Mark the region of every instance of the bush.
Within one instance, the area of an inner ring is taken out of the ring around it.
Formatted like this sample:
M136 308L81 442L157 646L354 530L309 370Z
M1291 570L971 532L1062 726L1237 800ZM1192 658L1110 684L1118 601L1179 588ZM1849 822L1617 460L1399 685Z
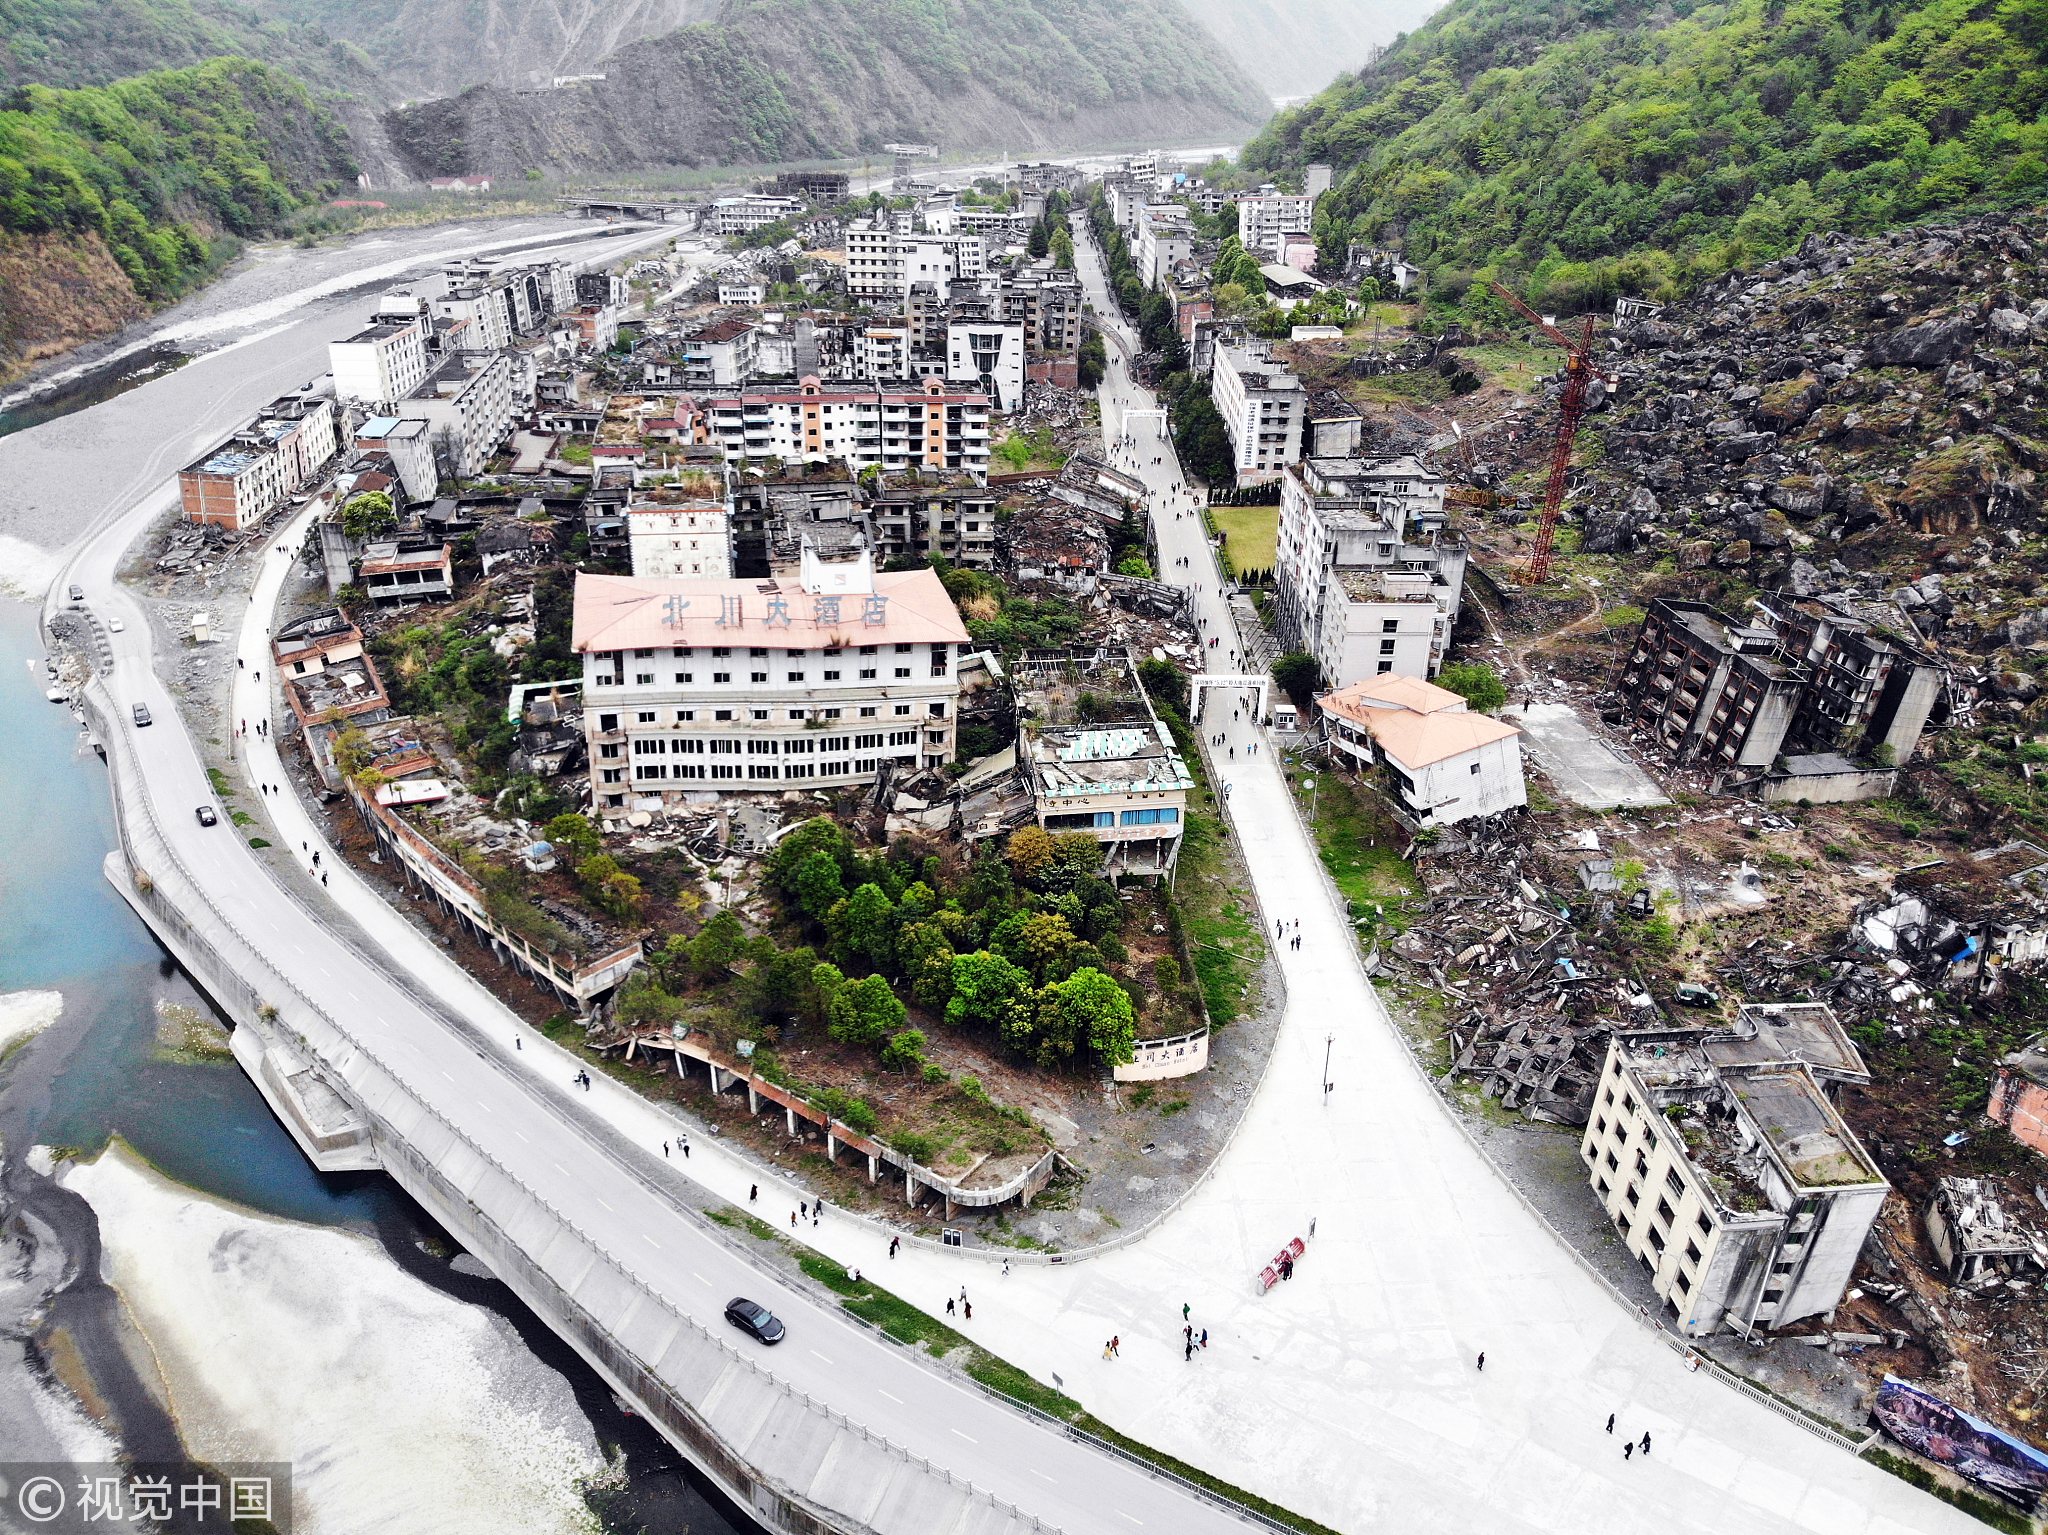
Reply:
M855 1098L850 1102L841 1118L845 1124L859 1134L866 1136L872 1135L877 1127L878 1121L875 1110L863 1099Z
M881 1063L886 1069L907 1072L921 1068L924 1061L924 1050L927 1043L926 1036L919 1030L909 1028L893 1035L881 1052Z
M930 1136L908 1131L893 1133L888 1144L914 1162L925 1165L934 1154L934 1144Z
M1439 685L1464 697L1472 709L1492 714L1506 703L1505 687L1499 676L1491 667L1481 663L1459 663L1443 667L1436 680Z

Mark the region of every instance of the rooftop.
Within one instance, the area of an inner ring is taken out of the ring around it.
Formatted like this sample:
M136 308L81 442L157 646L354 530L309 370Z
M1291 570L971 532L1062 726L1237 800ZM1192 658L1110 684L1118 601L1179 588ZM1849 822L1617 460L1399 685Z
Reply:
M578 574L575 592L573 648L580 652L659 646L762 644L801 648L893 642L967 642L969 637L936 571L875 572L870 593L808 592L802 579L738 580L662 580Z
M1818 1003L1739 1003L1733 1029L1709 1031L1704 1046L1706 1057L1717 1065L1741 1066L1800 1062L1825 1076L1867 1082L1871 1079L1860 1053L1830 1008Z
M1520 728L1470 709L1464 697L1421 679L1388 673L1355 683L1316 700L1322 709L1363 726L1390 757L1407 769L1422 768L1522 734Z
M1029 760L1042 797L1068 799L1101 793L1184 791L1194 786L1192 777L1165 727L1147 719L1121 723L1048 727L1029 732Z

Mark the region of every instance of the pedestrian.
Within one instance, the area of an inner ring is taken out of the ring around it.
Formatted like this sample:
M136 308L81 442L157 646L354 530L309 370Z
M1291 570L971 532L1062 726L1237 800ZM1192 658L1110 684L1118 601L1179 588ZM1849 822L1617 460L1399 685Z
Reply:
M798 1225L798 1218L796 1212L792 1211L790 1215L790 1222L793 1228Z
M1485 1365L1486 1355L1482 1350L1477 1357L1477 1369L1482 1372Z
M1624 1444L1624 1461L1631 1460L1635 1446L1632 1440Z
M1606 1422L1606 1433L1611 1436L1614 1430L1616 1419L1615 1414L1610 1413Z
M314 864L316 868L320 865L321 860L321 856L319 852L315 851L312 856Z
M889 1246L888 1253L889 1258L893 1260L897 1254L897 1251L900 1244L900 1238L892 1236Z
M1114 1346L1113 1341L1105 1344L1103 1352L1103 1356L1105 1360L1111 1359L1114 1355Z
M1643 1435L1640 1444L1640 1451L1646 1456L1650 1453L1651 1445L1651 1435L1647 1430Z
M971 1304L963 1299L962 1304L964 1319L971 1322L972 1314Z
M750 1190L749 1199L750 1203L758 1201L758 1185L750 1185Z
M309 850L309 843L302 840L302 851Z
M1184 1337L1184 1341L1192 1341L1193 1333L1193 1329L1191 1325L1184 1325L1183 1331Z
M238 669L246 669L246 661L244 658L238 657Z
M326 887L329 883L329 878L327 873L324 870L321 874L321 883Z
M967 1301L968 1295L967 1288L963 1284L960 1294L960 1299L963 1304Z
M523 1050L523 1043L520 1037L515 1036L515 1050Z
M1205 1328L1201 1330L1199 1337L1199 1347L1203 1349L1207 1349L1209 1340L1208 1330Z
M1010 1259L1006 1257L1003 1264L1002 1275L1006 1278L1010 1271Z
M1120 1357L1120 1334L1111 1338L1110 1343L1110 1349L1113 1356Z
M809 1213L809 1208L807 1202L800 1201L799 1208L800 1212L807 1218Z
M1191 1362L1194 1346L1193 1341L1190 1339L1184 1343L1184 1362Z
M670 1142L664 1139L663 1146L664 1157L667 1158L670 1156Z
M814 1227L818 1226L821 1207L814 1203L812 1212L811 1223Z
M690 1145L686 1137L681 1143L681 1149L686 1160L690 1158Z
M949 1295L946 1302L946 1314L950 1316L956 1314L955 1305L955 1300Z

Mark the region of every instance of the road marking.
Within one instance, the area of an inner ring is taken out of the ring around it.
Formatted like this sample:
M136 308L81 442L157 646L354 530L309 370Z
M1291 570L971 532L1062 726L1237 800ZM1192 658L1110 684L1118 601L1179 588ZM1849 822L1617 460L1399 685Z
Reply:
M1032 1474L1036 1475L1054 1485L1058 1485L1056 1480L1039 1471L1034 1468L1030 1468Z
M693 1272L693 1277L697 1278L700 1283L710 1286L711 1282L704 1278L701 1274L697 1274Z
M955 1428L950 1431L968 1442L978 1444L978 1441Z
M528 1138L524 1136L522 1132L519 1132L515 1127L513 1133L524 1142L528 1142Z
M557 1170L567 1175L569 1171L559 1163L553 1163Z
M835 1362L815 1350L810 1350L814 1355L830 1366Z
M1144 1522L1128 1514L1121 1510L1117 1510L1121 1516L1142 1527Z
M444 1070L440 1070L445 1079L453 1082L455 1079L448 1073Z
M661 1245L648 1234L643 1232L643 1239L647 1241L661 1251Z
M596 1201L608 1211L616 1213L610 1205L599 1196Z
M903 1405L902 1399L897 1398L887 1391L878 1389L880 1394L899 1405Z

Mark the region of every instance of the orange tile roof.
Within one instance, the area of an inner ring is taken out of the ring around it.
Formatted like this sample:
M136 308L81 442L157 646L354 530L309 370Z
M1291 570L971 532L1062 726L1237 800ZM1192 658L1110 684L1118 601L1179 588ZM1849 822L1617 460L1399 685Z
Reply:
M1317 700L1321 708L1363 726L1387 754L1405 768L1418 769L1521 734L1520 728L1470 709L1462 696L1424 680L1389 673L1350 685Z
M875 574L873 596L883 599L879 623L867 622L868 594L838 594L835 618L830 600L813 597L794 577L728 580L656 579L580 574L576 579L572 647L579 652L651 647L744 644L806 649L883 643L968 642L970 638L947 591L934 570ZM737 611L737 621L720 624L719 617ZM688 605L670 612L671 597Z

